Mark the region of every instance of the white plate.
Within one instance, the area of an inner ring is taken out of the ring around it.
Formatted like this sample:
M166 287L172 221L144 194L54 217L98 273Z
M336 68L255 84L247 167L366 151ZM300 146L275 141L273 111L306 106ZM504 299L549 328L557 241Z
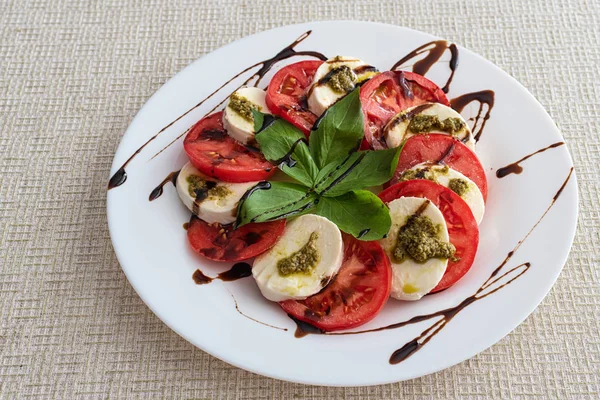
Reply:
M476 149L488 173L489 193L477 257L471 270L455 287L412 303L390 300L381 314L359 330L376 328L455 306L475 293L520 241L524 241L495 277L503 277L480 296L515 278L510 284L464 308L418 351L399 364L389 364L391 354L430 327L442 325L439 317L391 330L343 336L309 335L301 339L294 338L295 325L277 305L262 298L252 278L197 286L190 276L198 268L211 277L230 267L197 257L188 247L183 226L190 214L181 204L173 187L167 184L163 196L149 203L148 194L169 172L178 170L186 161L180 139L156 157L151 158L228 95L234 87L257 70L257 66L169 127L126 165L127 179L123 185L108 191L108 219L113 244L121 266L138 294L169 327L198 347L227 362L250 371L280 379L311 384L356 386L380 384L413 378L444 369L476 355L508 334L532 312L551 288L568 256L576 225L578 203L576 182L566 145L553 148L522 162L523 172L498 179L495 170L563 139L552 120L530 93L506 73L474 53L459 47L460 61L447 97L488 89L495 91L495 105ZM283 27L244 38L197 60L165 84L138 113L121 141L112 166L112 174L149 138L247 66L274 56L277 52L311 29L312 33L296 46L296 50L315 50L330 56L339 54L357 56L385 71L410 51L437 38L424 33L389 25L359 22L322 22ZM447 52L426 75L443 87L449 75ZM477 104L471 104L462 113L468 118L477 114ZM275 65L274 70L305 57L293 57ZM523 266L505 276L506 272L529 261L530 269ZM282 328L268 327L249 318ZM558 199L552 201L566 181ZM272 71L260 85L269 81ZM237 312L234 297L242 313Z

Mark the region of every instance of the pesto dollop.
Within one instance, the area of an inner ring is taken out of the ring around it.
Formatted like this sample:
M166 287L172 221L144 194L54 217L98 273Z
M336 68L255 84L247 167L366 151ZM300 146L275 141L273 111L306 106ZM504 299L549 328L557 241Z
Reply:
M186 180L188 184L188 192L192 197L196 197L198 191L202 191L206 189L206 184L205 180L201 177L197 175L189 175Z
M457 178L452 178L454 179L450 179L448 187L454 192L460 196L463 196L469 189L469 187L467 181L463 179Z
M234 92L230 97L228 106L246 120L252 122L253 120L252 109L260 111L256 105L255 105L245 97L240 95Z
M450 117L440 121L439 116L433 115L418 114L411 119L407 129L414 133L418 133L429 132L435 130L446 132L453 135L464 128L464 123L460 118Z
M417 179L425 179L437 182L437 177L440 175L446 175L450 168L446 165L442 167L427 167L407 170L401 173L399 177L399 181L405 181Z
M330 88L335 92L341 94L348 92L354 88L357 81L356 75L351 68L345 65L343 65L330 71L331 77L327 83Z
M423 263L432 258L452 258L456 250L453 244L439 240L438 235L443 226L435 225L429 217L413 215L409 217L407 223L401 228L397 239L397 243L392 254L394 262L401 263L408 257L419 263Z
M422 168L420 169L410 169L403 172L402 173L399 178L400 181L405 181L419 179L425 179L435 181L435 175L430 169L426 168Z
M188 193L192 196L196 198L202 197L202 199L217 199L222 198L228 196L232 192L225 186L217 185L209 188L205 180L201 176L197 175L189 175L186 180L188 184Z
M299 273L308 274L315 268L320 258L320 255L316 246L316 242L318 238L317 232L313 232L310 236L308 242L301 248L286 258L279 260L277 266L280 275L285 277L290 275Z

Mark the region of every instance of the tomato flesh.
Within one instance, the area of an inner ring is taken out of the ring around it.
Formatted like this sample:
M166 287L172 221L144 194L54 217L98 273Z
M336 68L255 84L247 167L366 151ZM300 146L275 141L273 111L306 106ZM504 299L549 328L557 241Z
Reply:
M360 241L347 234L343 234L344 246L344 257L342 266L334 279L320 292L303 300L289 300L279 303L284 311L294 318L314 326L324 331L331 331L349 329L362 325L374 318L384 306L389 296L392 278L390 261L379 244L375 242Z
M429 102L436 102L449 106L449 102L444 92L434 83L428 79L416 73L404 71L388 71L375 76L361 87L360 97L364 116L364 122L365 138L372 148L377 149L387 148L382 132L383 128L391 118L401 111L414 106Z
M460 141L448 135L440 134L424 134L411 137L405 142L399 157L399 161L394 176L391 181L391 184L397 183L402 172L413 167L418 164L425 163L441 163L461 173L473 181L481 191L485 202L487 199L487 180L484 169L476 154Z
M307 92L311 84L316 71L323 61L313 60L309 61L301 61L287 66L278 71L273 77L267 89L266 99L266 103L270 111L275 115L279 116L300 129L308 136L312 127L317 119L317 116L309 110L306 101Z
M231 225L209 224L193 215L189 224L187 232L188 241L194 251L211 260L227 262L245 260L256 256L270 249L276 242L282 234L286 224L284 220L260 223L251 223L234 230Z
M459 196L448 188L428 180L413 180L398 183L381 192L379 196L384 203L388 203L400 197L415 197L426 198L439 208L445 219L448 228L449 240L456 248L455 256L457 261L448 260L448 265L444 275L438 284L430 293L434 293L445 289L453 285L468 272L474 261L479 241L479 230L475 219L467 203Z
M192 127L184 139L184 148L192 164L201 172L211 177L228 182L245 182L258 181L266 179L275 173L277 168L265 159L263 155L256 149L244 146L229 136L223 127L222 120L223 112L218 112L208 116L201 120Z

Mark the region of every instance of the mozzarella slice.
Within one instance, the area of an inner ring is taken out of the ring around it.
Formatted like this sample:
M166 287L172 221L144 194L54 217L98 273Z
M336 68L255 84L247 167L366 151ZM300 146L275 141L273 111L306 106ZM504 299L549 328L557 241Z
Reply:
M448 187L454 190L451 184L454 179L464 182L463 185L466 184L466 190L462 193L458 193L469 206L478 225L483 217L485 209L485 204L483 196L477 185L471 180L460 172L446 166L426 164L418 164L408 171L415 171L420 179L429 179L443 186ZM404 175L407 179L414 174L405 172Z
M259 182L234 183L224 182L209 178L204 175L188 162L181 170L177 178L176 185L177 191L181 200L186 207L201 219L210 224L211 223L229 224L234 222L236 218L237 208L239 201L246 191L257 184ZM199 198L190 187L193 181L201 180L209 183L205 190L201 191Z
M433 289L439 282L445 273L448 259L432 258L421 264L409 258L400 263L395 263L392 255L396 246L400 228L405 225L409 218L417 212L424 204L428 203L420 215L429 217L435 225L442 225L437 237L443 241L448 242L449 238L445 220L440 210L427 199L412 197L402 197L388 203L392 224L387 238L378 241L390 258L392 267L392 283L391 296L400 300L418 300Z
M320 291L335 276L342 264L343 256L343 246L341 233L335 224L323 217L311 214L307 214L296 218L288 222L282 236L272 249L258 256L253 263L252 273L263 296L269 300L278 302L290 299L304 299ZM278 266L280 260L288 259L306 246L311 240L311 234L313 238L313 244L317 254L317 259L316 263L310 272L297 272L286 275L282 275Z
M452 135L462 141L466 146L475 152L475 140L471 131L466 122L461 115L451 108L439 103L427 103L409 108L401 112L395 116L388 122L384 128L384 135L388 147L392 148L400 146L404 140L416 135L408 129L411 121L416 115L437 116L441 122L447 118L458 118L463 124L463 128ZM449 133L434 128L434 129L425 133L440 133L450 135Z
M365 80L370 78L377 73L377 69L354 57L338 56L334 58L326 61L316 70L307 101L310 111L319 116L325 112L328 108L347 93L347 91L336 91L327 83L334 73L341 68L345 67L349 68L353 82L352 89L357 84Z
M249 102L261 112L269 112L265 102L265 98L266 92L260 88L252 87L246 87L240 89L233 93L224 111L223 118L223 125L225 129L230 136L243 144L253 143L255 133L253 119L242 115L232 107L232 97L242 98Z

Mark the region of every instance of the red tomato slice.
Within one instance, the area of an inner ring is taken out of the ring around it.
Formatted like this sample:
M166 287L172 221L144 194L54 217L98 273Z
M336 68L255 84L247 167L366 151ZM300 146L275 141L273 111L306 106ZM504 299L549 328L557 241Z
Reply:
M266 179L275 173L277 168L265 159L260 152L242 145L227 134L222 125L222 112L218 112L208 116L201 120L192 127L184 139L184 148L192 164L203 173L211 177L228 182L243 182L258 181Z
M316 115L309 111L306 102L306 94L311 84L316 71L323 61L312 60L310 61L301 61L287 66L278 71L273 77L267 89L266 99L266 103L269 109L272 113L281 117L303 131L308 136L312 127L317 119Z
M399 177L402 172L413 167L418 164L425 163L435 163L442 162L451 168L460 172L474 182L478 187L482 193L485 202L487 199L487 181L484 169L476 154L460 141L448 135L440 134L423 134L411 137L405 142L400 155L396 171L391 181L391 184L397 183Z
M365 132L365 138L373 149L379 149L388 148L382 135L381 131L385 124L394 116L405 109L428 102L437 102L449 106L449 102L445 94L435 83L416 73L404 71L388 71L375 76L361 87L360 97L364 116Z
M280 220L262 223L251 223L234 230L231 225L209 224L194 216L191 220L187 232L188 240L193 250L207 258L216 261L237 261L252 258L266 251L273 246L282 234L285 227L285 220Z
M325 331L331 331L348 329L362 325L374 318L381 311L389 296L392 278L390 261L379 244L375 242L360 241L349 235L343 234L344 244L344 261L336 277L320 292L304 300L290 300L279 303L284 311L296 319L303 321Z
M455 257L460 259L456 261L448 260L448 265L445 273L438 285L430 293L434 293L443 290L451 286L466 274L472 265L477 251L479 240L479 232L477 224L469 207L463 199L451 190L445 187L428 180L412 180L398 183L381 192L379 196L383 202L388 203L400 197L419 197L428 199L439 208L445 218L449 235L449 240L456 248Z

